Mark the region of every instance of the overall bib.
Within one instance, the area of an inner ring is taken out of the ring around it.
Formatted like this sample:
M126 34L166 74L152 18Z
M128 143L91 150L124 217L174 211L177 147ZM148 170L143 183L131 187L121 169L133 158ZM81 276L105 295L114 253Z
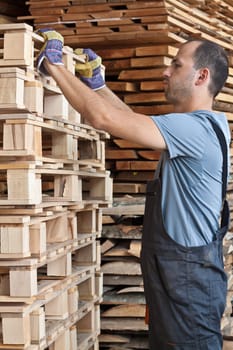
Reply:
M164 227L161 205L161 194L162 186L160 174L152 181L148 182L147 188L142 242L141 263L146 302L149 309L149 338L150 350L222 350L222 337L220 327L220 323L225 307L227 288L227 278L224 271L222 247L222 240L228 228L229 216L229 207L225 199L227 172L227 145L223 134L220 128L210 121L218 137L223 153L223 187L222 191L223 201L222 217L220 226L215 235L215 240L207 245L194 247L186 247L177 243L169 236Z

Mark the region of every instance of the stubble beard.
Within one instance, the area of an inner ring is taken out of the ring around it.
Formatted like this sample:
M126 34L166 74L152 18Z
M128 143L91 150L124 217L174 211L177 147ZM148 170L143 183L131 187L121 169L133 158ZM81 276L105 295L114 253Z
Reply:
M188 88L184 86L174 86L171 90L170 86L166 86L168 87L165 90L165 95L167 102L171 103L174 107L181 104L186 101L188 97L190 92Z

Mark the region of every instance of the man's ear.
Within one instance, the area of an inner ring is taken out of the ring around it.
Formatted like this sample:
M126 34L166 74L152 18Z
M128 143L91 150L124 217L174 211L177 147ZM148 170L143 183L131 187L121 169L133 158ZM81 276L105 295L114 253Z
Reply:
M209 79L210 73L208 68L203 68L199 70L196 81L195 85L201 85L207 81Z

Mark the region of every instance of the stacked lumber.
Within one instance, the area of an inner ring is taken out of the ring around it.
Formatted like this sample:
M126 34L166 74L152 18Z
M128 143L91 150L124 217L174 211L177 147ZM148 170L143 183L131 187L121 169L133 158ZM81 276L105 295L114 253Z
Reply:
M103 283L104 283L103 300L101 306L101 326L100 345L102 349L139 349L148 349L148 328L145 322L145 303L143 283L140 266L140 258L142 227L144 204L144 197L136 199L127 197L124 200L114 201L114 208L103 208L103 222L101 252L102 254L102 270L104 278Z
M16 1L12 0L1 0L0 3L0 24L7 23L13 23L17 22L17 17L20 16L24 16L29 15L28 9L26 5L24 0L20 0Z
M103 275L100 269L100 237L102 229L102 208L109 206L112 200L112 182L109 172L105 168L105 140L109 136L83 123L83 118L70 106L53 79L39 75L34 66L35 58L43 42L42 38L34 33L32 27L24 23L0 25L0 139L0 302L0 312L1 324L0 345L1 349L52 350L98 349L98 336L100 332L100 302L102 298ZM72 48L64 47L64 63L73 74L75 62L84 62L84 57L74 55Z
M157 1L127 0L65 1L58 0L52 3L48 1L28 0L31 16L22 18L26 20L33 20L35 28L51 26L62 33L66 44L74 48L79 47L91 47L103 58L103 62L106 67L106 77L108 86L117 93L120 98L128 104L137 112L149 115L155 115L172 112L172 108L165 100L162 83L164 69L175 55L180 44L190 37L201 37L214 41L222 46L228 51L230 60L230 70L227 82L221 93L217 97L214 105L215 111L226 112L231 130L233 118L232 110L233 96L232 91L233 64L232 53L233 49L232 30L232 21L233 5L231 0L171 0ZM153 177L153 170L158 159L158 154L149 152L139 145L132 144L116 139L112 139L108 141L106 153L107 168L111 169L114 180L114 194L117 198L128 194L133 195L137 198L144 192L145 182ZM229 296L223 322L223 332L225 336L233 337L231 310L232 288L230 281L232 277L232 253L230 247L232 243L232 238L230 234L225 241L226 263L229 279ZM228 188L228 196L232 212L232 179ZM232 232L232 220L230 230Z

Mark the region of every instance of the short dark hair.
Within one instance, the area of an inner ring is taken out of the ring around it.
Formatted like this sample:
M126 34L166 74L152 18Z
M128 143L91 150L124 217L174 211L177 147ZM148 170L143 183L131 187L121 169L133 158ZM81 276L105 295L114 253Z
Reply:
M220 91L224 85L228 77L229 63L227 54L223 47L211 41L204 39L199 39L193 38L188 40L185 44L192 41L200 42L200 45L196 49L193 56L194 64L194 68L198 69L206 67L210 70L211 76L211 81L209 86L209 90L211 94L215 97Z

